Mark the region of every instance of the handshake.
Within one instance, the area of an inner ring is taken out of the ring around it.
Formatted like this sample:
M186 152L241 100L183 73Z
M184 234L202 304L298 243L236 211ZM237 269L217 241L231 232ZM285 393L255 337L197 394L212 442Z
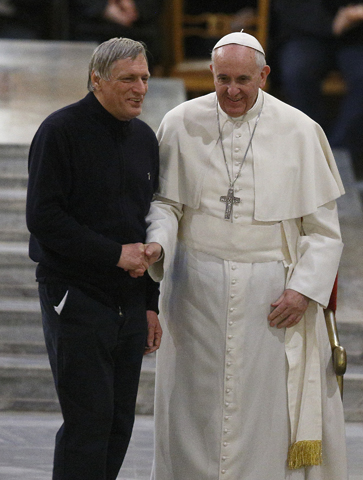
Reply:
M161 245L155 242L148 244L137 243L135 244L126 244L122 246L122 252L117 266L129 272L131 277L136 278L144 275L144 272L154 263L159 259L162 249Z

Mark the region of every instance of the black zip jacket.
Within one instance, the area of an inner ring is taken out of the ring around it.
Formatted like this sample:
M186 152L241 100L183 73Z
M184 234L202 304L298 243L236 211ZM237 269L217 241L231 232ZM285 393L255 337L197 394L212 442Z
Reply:
M157 312L158 286L147 276L132 280L127 272L116 266L121 254L122 244L144 242L146 233L145 217L148 212L153 194L157 186L158 172L158 147L155 135L150 127L137 118L127 122L119 121L103 108L92 92L85 98L52 114L41 124L31 144L29 155L29 177L26 214L28 228L31 233L29 252L31 259L38 263L36 276L39 282L62 282L79 287L106 303L112 303L120 290L146 289L146 307Z

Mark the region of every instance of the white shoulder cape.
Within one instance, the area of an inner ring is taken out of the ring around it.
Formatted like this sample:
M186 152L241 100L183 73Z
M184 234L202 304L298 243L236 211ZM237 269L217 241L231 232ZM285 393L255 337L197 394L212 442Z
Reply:
M260 91L259 96L264 95L264 107L252 142L255 182L255 219L259 221L278 221L301 217L315 212L321 206L343 194L344 190L334 158L325 135L320 126L300 111L284 103L265 92ZM196 209L198 209L205 173L213 157L222 155L218 139L219 135L216 114L216 94L213 93L185 102L166 114L157 133L160 146L160 196Z

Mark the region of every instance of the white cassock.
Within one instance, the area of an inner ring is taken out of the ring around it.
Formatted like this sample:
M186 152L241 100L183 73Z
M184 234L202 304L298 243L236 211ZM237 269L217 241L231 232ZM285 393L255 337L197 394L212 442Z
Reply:
M161 168L159 197L152 205L148 218L149 224L147 242L157 241L164 249L163 259L150 268L154 280L162 280L160 314L164 333L157 359L155 414L155 457L152 480L347 480L344 421L339 391L332 367L330 346L325 326L322 307L327 305L338 267L342 246L335 199L344 191L329 147L320 127L303 114L261 91L253 108L243 117L232 119L220 110L222 138L229 169L233 178L237 173L262 103L263 109L252 144L235 185L235 195L241 202L233 206L232 221L224 220L225 204L219 200L228 193L228 178L221 147L216 117L216 95L212 94L184 103L166 115L159 130ZM288 329L271 328L267 320L273 303L286 288L291 288L309 297L311 301L303 320L295 327ZM302 464L310 462L306 449L315 444L322 445L322 464L292 469L287 466L288 448L295 445L299 464L299 449L303 450Z

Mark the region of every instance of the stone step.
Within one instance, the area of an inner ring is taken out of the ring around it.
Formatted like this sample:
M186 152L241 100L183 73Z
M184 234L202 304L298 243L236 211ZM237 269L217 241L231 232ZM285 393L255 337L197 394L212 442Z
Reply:
M20 174L8 173L10 174L2 173L0 176L0 188L5 188L3 189L10 188L26 188L28 183L28 175L19 173Z
M30 234L26 226L25 203L21 207L21 200L4 200L5 204L2 209L0 198L0 242L5 242L28 243Z
M2 355L0 357L0 382L2 386L0 396L0 410L58 411L59 409L49 365L46 355ZM363 421L363 371L360 366L360 369L346 374L344 378L344 398L343 402L346 421ZM153 405L155 374L155 359L145 357L141 377L137 405L137 414L153 414Z
M14 343L18 337L18 329L26 327L34 327L41 324L41 318L39 302L37 295L36 282L33 280L32 295L26 298L21 296L15 297L0 297L0 327L7 327L7 338L10 338L11 328L14 328ZM347 351L348 360L348 364L359 365L363 365L363 326L358 323L338 323L338 327L340 342ZM27 293L31 290L29 286Z
M5 182L4 176L0 176L0 212L20 212L25 216L26 200L26 195L27 193L26 188L20 188L15 186L13 187L6 179L6 188L2 184L3 180Z
M37 298L5 297L0 297L0 325L4 327L7 326L12 326L16 328L26 326L30 326L39 325L41 321L41 317L39 301Z
M357 323L338 322L338 331L340 344L346 349L347 355L348 364L357 365L363 365L363 324L356 322Z
M20 296L29 297L33 297L37 295L37 285L35 281L35 272L36 264L29 259L28 252L28 243L24 242L8 242L0 241L0 297L16 297Z
M346 421L361 422L363 421L363 370L362 366L348 365L347 373L344 376L343 403Z
M25 172L27 167L27 161L29 149L29 145L27 144L14 143L8 144L4 143L0 143L0 162L4 162L4 163L12 161L17 162L17 161L22 162L25 166Z
M0 229L11 232L17 230L26 231L27 229L26 224L25 213L24 209L20 211L0 211Z
M59 407L47 356L45 355L29 355L25 356L15 355L0 355L0 381L1 385L0 406L1 410L55 411L59 410Z
M25 221L24 220L24 224L19 225L11 227L12 228L7 227L5 231L0 228L0 241L3 242L13 241L16 242L25 242L29 241L29 237L30 235L25 225ZM0 219L0 225L1 223L1 217Z
M0 297L11 297L16 298L20 297L29 298L38 298L38 286L34 279L34 282L27 284L23 283L19 284L13 283L0 283Z
M1 386L0 397L0 410L4 411L8 410L23 411L59 411L59 406L49 365L48 359L46 355L0 355L0 382ZM153 414L153 407L155 372L155 357L149 358L145 357L143 364L140 381L139 390L137 401L137 414Z
M35 354L46 354L46 350L41 322L40 318L38 324L29 326L25 325L20 325L16 326L10 325L0 325L0 355L11 355L18 354L22 355Z
M17 297L22 296L26 298L31 297L37 297L37 284L35 280L35 266L10 266L8 267L0 267L0 297Z
M25 145L0 145L0 189L26 189L28 180L28 154L29 146Z
M36 265L30 259L28 255L28 242L8 242L0 241L0 268L4 266L32 266Z

